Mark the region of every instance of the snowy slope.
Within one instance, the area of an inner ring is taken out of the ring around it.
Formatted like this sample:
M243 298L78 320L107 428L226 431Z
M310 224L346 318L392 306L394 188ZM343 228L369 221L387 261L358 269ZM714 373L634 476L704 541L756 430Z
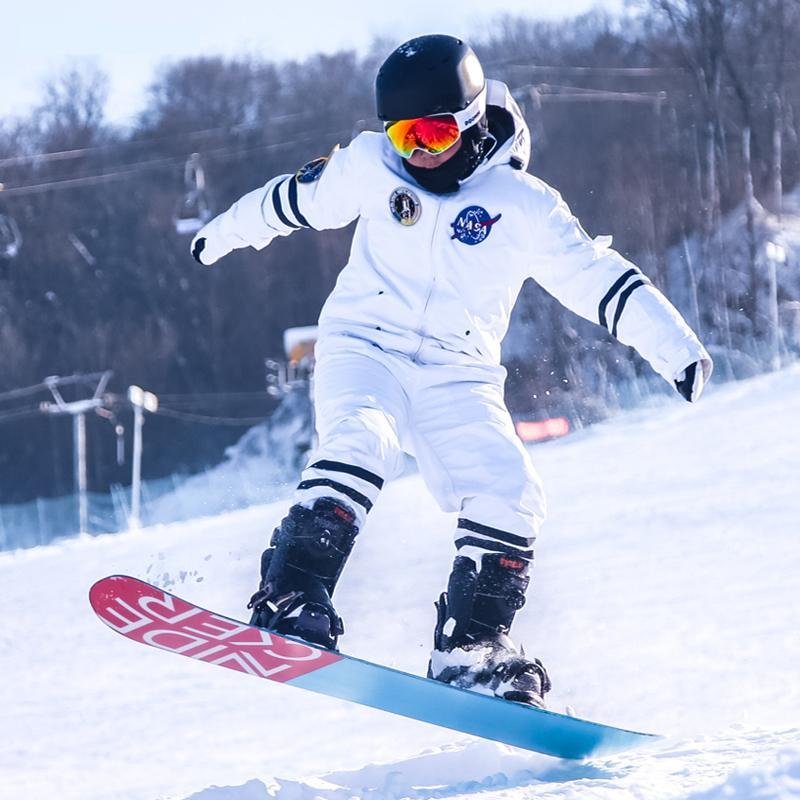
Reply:
M117 572L142 577L228 615L239 616L254 587L259 553L286 504L262 506L209 519L0 555L0 797L71 800L244 800L326 798L614 798L707 800L800 797L800 606L796 584L800 569L800 367L711 391L698 406L669 401L532 451L549 492L551 515L539 541L533 592L515 627L516 636L545 661L555 681L550 706L574 705L581 716L665 734L667 738L648 749L583 763L561 762L217 669L136 645L111 632L91 614L85 594L96 577ZM451 519L436 508L415 475L387 487L336 594L348 628L342 649L410 672L424 671L433 626L433 600L443 587L452 557Z

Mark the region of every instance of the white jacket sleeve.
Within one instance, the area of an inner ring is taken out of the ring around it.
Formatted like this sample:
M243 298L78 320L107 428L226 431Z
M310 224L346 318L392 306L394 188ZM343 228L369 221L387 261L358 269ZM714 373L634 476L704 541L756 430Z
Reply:
M359 148L356 140L346 149L335 148L329 157L317 159L307 164L294 175L285 174L274 177L263 186L243 196L226 211L214 218L197 233L192 242L191 250L204 265L211 265L233 250L249 246L261 250L278 236L287 236L297 230L308 227L320 230L345 226L359 215L360 210L355 189L358 185L356 160Z
M538 180L534 187L534 197L531 277L569 309L589 320L600 324L624 344L634 347L664 379L672 384L690 364L700 360L706 380L711 375L712 363L708 353L677 310L638 268L611 248L611 237L590 238L558 193Z

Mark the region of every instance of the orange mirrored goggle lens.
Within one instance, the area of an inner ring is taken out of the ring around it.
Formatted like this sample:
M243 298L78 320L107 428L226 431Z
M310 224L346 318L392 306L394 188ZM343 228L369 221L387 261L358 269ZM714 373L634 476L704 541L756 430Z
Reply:
M391 122L386 124L386 133L392 144L400 155L407 159L417 148L432 154L442 153L458 141L460 134L458 123L453 115L446 114Z

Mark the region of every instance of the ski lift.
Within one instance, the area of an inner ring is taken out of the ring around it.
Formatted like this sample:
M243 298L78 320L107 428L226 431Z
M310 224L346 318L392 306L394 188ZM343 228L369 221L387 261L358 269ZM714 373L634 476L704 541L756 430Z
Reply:
M211 219L211 213L204 173L199 154L194 153L187 160L184 171L185 194L183 199L178 205L174 218L175 231L180 235L193 235Z
M22 244L22 237L18 227L14 219L8 215L0 214L0 259L5 259L10 260L15 258L18 254Z

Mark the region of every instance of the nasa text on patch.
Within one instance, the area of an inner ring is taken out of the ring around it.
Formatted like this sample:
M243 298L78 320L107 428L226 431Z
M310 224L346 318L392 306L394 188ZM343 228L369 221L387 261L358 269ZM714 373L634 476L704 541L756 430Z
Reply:
M451 238L468 245L477 245L486 239L491 231L492 227L503 215L498 213L495 217L491 216L487 210L480 206L473 205L465 208L458 214L455 221L450 224L454 231Z

